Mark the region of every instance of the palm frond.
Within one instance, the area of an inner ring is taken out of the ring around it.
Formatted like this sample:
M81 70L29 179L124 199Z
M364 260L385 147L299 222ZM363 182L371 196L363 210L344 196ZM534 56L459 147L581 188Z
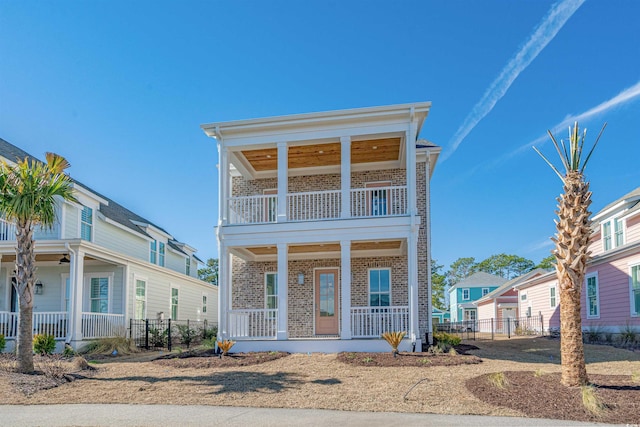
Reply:
M559 177L564 183L564 177L559 171L535 146L533 148L542 158L553 170Z
M585 159L582 167L580 171L582 174L588 162L604 131L607 125L607 122L605 122L598 135L594 144L589 153Z

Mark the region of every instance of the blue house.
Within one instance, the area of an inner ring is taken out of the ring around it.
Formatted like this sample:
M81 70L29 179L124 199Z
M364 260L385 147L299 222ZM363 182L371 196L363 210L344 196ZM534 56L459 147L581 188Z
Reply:
M437 324L441 323L450 322L450 314L448 311L439 309L437 307L433 307L432 312L432 319L433 324Z
M477 319L477 307L472 303L496 289L508 280L499 276L483 272L477 272L449 288L450 314L451 322L466 321L473 321Z

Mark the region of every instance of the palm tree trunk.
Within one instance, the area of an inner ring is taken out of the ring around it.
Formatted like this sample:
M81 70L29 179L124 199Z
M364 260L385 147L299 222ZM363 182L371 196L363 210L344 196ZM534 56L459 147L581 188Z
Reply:
M580 386L585 385L588 381L584 356L584 349L582 335L580 305L580 287L577 292L572 286L560 286L560 300L564 302L560 306L561 350L562 379L561 382L566 386Z
M33 304L34 294L33 290L35 279L35 255L32 225L29 221L17 224L16 271L16 277L18 292L20 311L20 317L18 333L17 346L18 369L22 373L30 373L34 371L33 354Z

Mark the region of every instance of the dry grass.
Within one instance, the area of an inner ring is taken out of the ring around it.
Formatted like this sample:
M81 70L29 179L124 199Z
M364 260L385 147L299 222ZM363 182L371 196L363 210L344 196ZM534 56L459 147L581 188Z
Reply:
M592 385L581 386L582 401L584 406L588 411L597 416L601 416L604 412L606 408L597 394L596 388Z
M489 415L508 416L523 415L519 411L487 404L474 397L464 386L467 380L495 372L544 370L546 374L560 372L558 341L541 338L516 338L508 341L474 342L481 349L472 352L483 359L483 363L451 367L429 364L429 355L420 358L426 361L417 367L395 367L353 366L339 361L336 354L295 354L259 365L233 368L182 368L165 366L147 361L153 357L149 353L105 359L90 378L64 384L59 387L39 392L28 397L14 389L0 371L0 404L90 403L191 404L238 406L329 409L347 410ZM640 354L604 346L585 345L588 374L613 374L630 376L635 372L640 372Z
M509 384L509 382L503 372L497 372L489 375L488 378L489 382L495 387L499 388L500 389L505 389Z

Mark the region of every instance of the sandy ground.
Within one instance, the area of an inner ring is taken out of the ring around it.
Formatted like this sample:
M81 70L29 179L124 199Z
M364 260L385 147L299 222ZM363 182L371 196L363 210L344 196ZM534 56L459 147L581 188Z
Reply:
M486 373L523 370L528 371L559 372L559 341L542 338L518 338L505 341L468 342L479 346L480 350L470 352L484 359L481 364L450 367L433 366L392 368L351 366L337 360L336 354L296 354L259 365L234 368L172 368L149 360L149 355L93 364L98 369L91 373L92 378L78 380L26 396L11 385L9 377L0 375L0 404L116 403L243 406L260 407L332 409L358 411L422 412L444 414L466 414L510 416L523 416L519 412L486 404L473 396L465 387L465 381ZM592 374L640 376L640 354L605 346L585 345L587 369Z

